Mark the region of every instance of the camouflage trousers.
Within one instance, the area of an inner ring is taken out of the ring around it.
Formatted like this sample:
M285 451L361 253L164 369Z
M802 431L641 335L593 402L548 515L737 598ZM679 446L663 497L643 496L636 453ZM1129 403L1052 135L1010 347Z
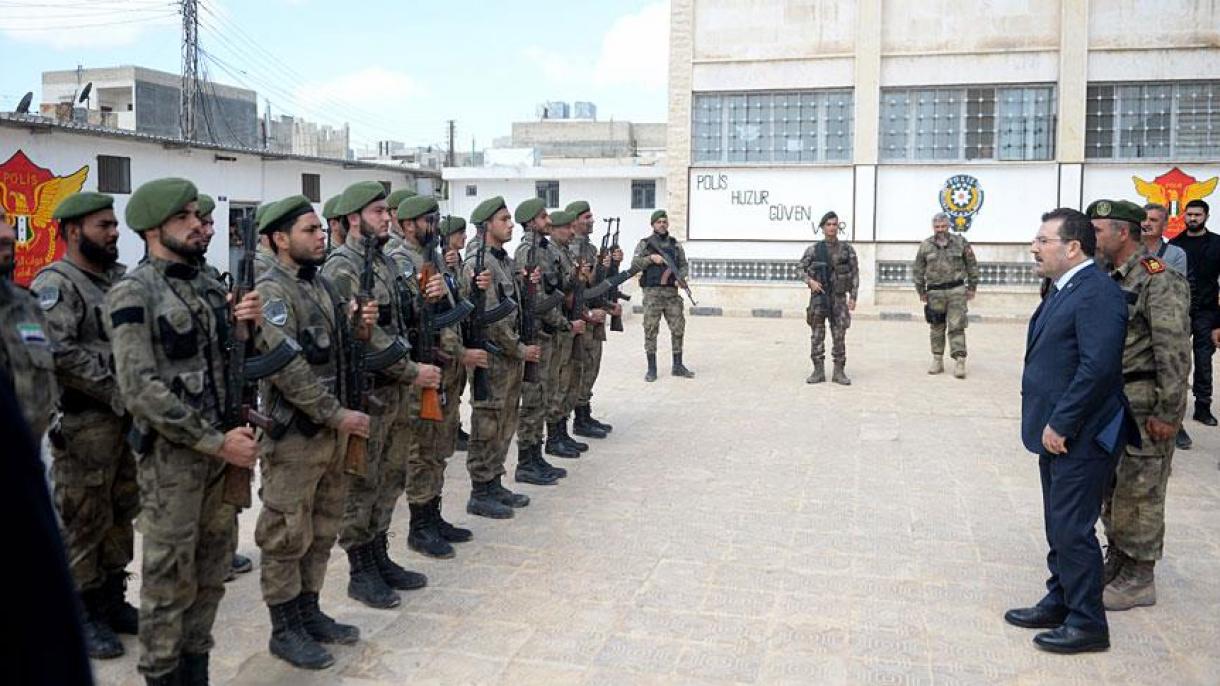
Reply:
M364 476L350 476L339 540L340 547L348 550L368 544L379 534L388 530L397 501L404 491L406 478L406 458L403 447L403 427L399 421L403 390L399 386L391 384L376 389L373 393L385 405L382 414L372 417L367 448L367 470Z
M592 397L592 390L599 374L605 338L606 325L593 325L592 335L582 336L581 354L582 358L580 387L576 400L576 405L590 405Z
M517 430L518 446L529 446L541 444L543 439L545 422L547 418L550 387L551 367L554 349L554 337L547 334L539 334L538 341L542 351L538 366L538 382L522 382L520 413Z
M1132 558L1142 561L1155 561L1162 557L1165 526L1165 505L1167 485L1175 443L1174 439L1153 442L1142 429L1143 446L1139 449L1129 446L1121 455L1118 461L1112 488L1103 504L1101 519L1108 541ZM1138 415L1137 421L1146 421L1146 415Z
M548 423L558 422L565 418L570 409L566 407L568 392L577 369L574 354L579 337L569 332L559 332L554 335L547 383L546 418Z
M134 520L140 510L135 461L125 441L124 421L110 412L86 411L62 415L52 446L53 461L51 467L54 501L61 520L69 567L77 588L83 591L100 587L108 576L123 573L133 558Z
M490 364L487 370L491 392L488 400L473 400L472 424L468 446L467 468L473 483L481 483L490 481L504 474L508 449L518 425L519 417L523 366L521 360L511 360L499 355L489 355Z
M569 416L577 403L585 370L586 357L585 350L588 341L592 336L591 331L587 329L585 333L575 336L573 340L569 367L568 384L562 398L562 402L560 406L560 413L554 421L561 421Z
M955 288L942 290L932 290L927 292L927 304L929 311L943 317L943 321L930 324L930 334L931 350L933 355L940 356L944 355L946 332L952 358L963 358L967 356L965 332L968 324L966 290L965 286L959 286Z
M403 404L400 421L406 429L401 435L405 444L406 470L406 482L405 489L408 503L417 505L429 502L440 495L443 487L446 459L451 452L442 455L442 445L446 422L421 419L419 415L421 394L418 388L410 388L405 392L411 400ZM446 392L440 394L443 403L448 400ZM442 403L442 415L444 418L446 408Z
M142 674L160 677L175 668L182 653L207 653L213 648L212 628L220 601L224 594L224 580L231 566L236 510L223 502L223 461L171 443L158 437L149 453L138 458L137 469L141 508L137 526L143 537L142 583L140 588L139 637L141 651L137 667Z
M643 324L645 340L645 353L656 354L660 320L663 315L670 330L672 354L682 354L685 328L684 306L682 298L676 287L661 286L643 288Z
M308 438L294 428L272 444L268 453L260 461L262 507L257 522L255 538L261 552L260 582L264 600L269 606L291 601L303 592L318 593L322 588L328 560L342 521L347 484L343 463L347 442L332 429L323 427L317 434Z
M825 298L813 298L807 311L807 322L812 329L811 340L811 357L814 362L822 362L825 358L825 343L826 325L828 318L832 337L832 358L837 363L845 362L846 354L845 336L851 322L851 313L845 296L832 296L829 308Z

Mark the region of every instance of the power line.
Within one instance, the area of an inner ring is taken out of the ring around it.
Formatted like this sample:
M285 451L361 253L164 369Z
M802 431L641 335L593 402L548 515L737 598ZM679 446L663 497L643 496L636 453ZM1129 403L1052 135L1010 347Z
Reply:
M60 25L47 25L34 27L26 26L8 26L0 25L0 31L9 32L37 32L58 31L85 28L94 28L155 22L177 16L177 12L170 13L137 19L95 23L76 23Z

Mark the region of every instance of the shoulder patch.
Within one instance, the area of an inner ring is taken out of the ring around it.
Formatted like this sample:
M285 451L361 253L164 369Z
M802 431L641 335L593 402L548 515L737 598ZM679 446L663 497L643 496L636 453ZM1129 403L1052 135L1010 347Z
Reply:
M49 342L45 332L40 324L35 322L17 323L17 331L24 344L30 344L42 346L46 346Z
M125 324L142 324L144 321L144 308L134 306L132 307L127 307L116 310L111 313L111 326L115 328Z
M1149 274L1157 274L1165 271L1166 267L1157 257L1147 257L1140 262Z
M49 285L42 288L37 292L37 296L40 308L45 311L48 311L61 301L61 293L59 288L54 285Z
M287 304L281 299L270 299L263 307L263 314L265 319L270 323L278 327L282 327L287 320L288 314Z

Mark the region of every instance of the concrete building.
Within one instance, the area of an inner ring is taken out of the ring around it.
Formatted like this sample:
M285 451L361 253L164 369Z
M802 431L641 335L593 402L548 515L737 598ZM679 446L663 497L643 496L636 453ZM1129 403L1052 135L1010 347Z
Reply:
M266 149L277 152L314 157L323 157L341 159L351 159L353 154L350 148L350 127L346 124L341 128L318 124L300 118L287 115L282 115L275 118L265 118L264 123L266 131Z
M930 217L944 209L972 242L983 265L983 284L975 310L1028 311L1037 291L1027 247L1044 211L1057 206L1081 207L1097 197L1165 198L1179 214L1188 194L1212 194L1220 161L1220 5L1190 1L999 0L981 5L889 0L671 0L667 202L674 231L684 237L703 304L731 309L773 307L800 314L808 300L794 267L824 211L833 209L846 220L862 261L862 304L917 311L908 269L919 241L930 233ZM1173 217L1170 232L1180 231L1181 218Z
M178 138L180 134L181 80L180 75L134 66L43 72L42 79L42 113L61 119L154 135ZM260 146L257 110L257 94L253 91L211 82L201 83L202 94L198 102L195 139L208 143L252 148ZM91 98L85 103L74 103L84 85L92 83ZM59 116L67 108L69 116ZM77 114L82 105L87 111Z
M540 121L512 123L511 144L503 147L536 149L543 159L592 159L596 160L619 159L628 162L635 158L659 159L665 152L665 124L646 123L640 124L624 121L595 121L575 119L545 119Z
M121 222L130 193L144 182L167 175L188 178L218 201L215 215L220 233L210 246L208 260L224 271L228 269L227 241L222 234L228 224L251 214L259 203L299 193L307 196L317 207L351 183L364 180L378 180L389 189L408 187L425 194L435 193L439 185L438 173L336 159L275 153L259 149L230 147L200 143L185 144L174 136L160 136L73 123L36 116L0 113L0 200L18 233L16 279L26 284L36 270L62 252L62 243L56 240L57 223L49 218L56 204L70 193L82 190L104 192L115 196L115 208ZM119 243L121 260L132 265L144 254L139 236L123 228Z
M539 104L536 108L536 114L539 119L568 119L570 115L570 107L568 103L561 101L548 101Z
M574 119L597 120L597 109L595 103L584 101L575 101L573 104L572 116Z

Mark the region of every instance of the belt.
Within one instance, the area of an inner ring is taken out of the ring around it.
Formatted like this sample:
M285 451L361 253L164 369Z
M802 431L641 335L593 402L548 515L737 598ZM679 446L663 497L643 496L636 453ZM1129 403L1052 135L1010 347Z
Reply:
M1124 372L1123 377L1124 383L1132 383L1142 381L1154 381L1157 379L1157 375L1155 371L1147 370L1149 371L1142 371Z
M950 289L965 285L965 280L959 279L954 281L937 284L926 285L926 290L930 291Z
M74 414L92 410L111 412L110 406L83 392L71 387L64 387L61 392L59 400L59 407L62 412Z

